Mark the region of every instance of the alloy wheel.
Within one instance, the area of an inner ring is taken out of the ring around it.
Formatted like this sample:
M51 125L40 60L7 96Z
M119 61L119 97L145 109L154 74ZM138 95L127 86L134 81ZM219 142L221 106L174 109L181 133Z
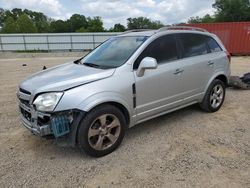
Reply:
M211 107L215 109L216 108L220 106L223 101L224 94L224 90L222 86L223 85L217 84L219 85L215 85L210 95L210 101Z
M91 147L96 150L105 150L109 148L115 144L121 132L121 124L119 120L115 115L111 114L103 114L95 119L89 128L88 133L88 141Z

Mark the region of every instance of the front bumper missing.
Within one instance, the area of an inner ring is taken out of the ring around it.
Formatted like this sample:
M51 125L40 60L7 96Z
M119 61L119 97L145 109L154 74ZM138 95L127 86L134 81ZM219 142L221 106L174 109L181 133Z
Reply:
M20 118L24 126L34 134L42 137L51 135L57 138L57 142L63 145L72 146L74 147L76 143L77 128L81 120L85 115L85 112L80 110L74 109L65 111L49 113L44 113L36 111L30 103L31 97L30 93L24 90L20 89L17 95L19 102L19 106Z
M53 135L53 130L52 132L50 121L51 115L35 111L35 110L26 106L25 104L19 103L20 117L23 125L33 133L37 135L42 136ZM44 123L38 121L46 118L48 121Z
M47 114L39 112L27 107L21 103L19 104L20 110L20 114L22 122L22 124L34 134L42 137L46 136L51 135L57 138L57 143L62 145L65 146L70 146L74 147L76 143L77 128L82 118L83 116L84 118L85 113L84 111L76 110L71 110L53 113L54 114ZM23 115L22 109L24 109L31 114L30 117L27 114L27 118L24 113ZM46 123L42 124L39 120L40 119L44 119L45 117L47 118Z
M73 121L73 113L70 109L70 111L58 112L52 114L39 112L34 110L32 107L28 107L26 104L20 103L19 104L20 114L23 125L33 133L37 135L42 136L52 135L56 137L57 138L65 135L69 133L71 124Z

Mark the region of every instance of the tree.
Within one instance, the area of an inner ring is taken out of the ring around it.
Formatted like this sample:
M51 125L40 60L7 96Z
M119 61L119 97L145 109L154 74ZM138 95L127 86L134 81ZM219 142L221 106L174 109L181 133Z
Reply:
M0 27L3 27L4 23L5 19L4 21L5 14L5 10L2 8L0 8Z
M16 22L17 28L17 32L22 33L35 33L37 32L37 28L36 27L33 23L31 19L25 14L21 14L23 15L19 16Z
M10 11L11 10L6 10L0 9L0 26L3 25L4 21L5 23L7 19L11 17L16 22L23 14L27 15L30 20L31 18L32 24L33 22L32 26L33 25L37 28L37 32L49 32L50 28L49 24L50 26L49 18L44 15L43 13L39 12L32 11L27 9L22 10L22 9L15 8Z
M57 21L52 21L50 25L51 32L58 33L65 32L69 32L70 30L70 29L69 25L67 21L59 20L55 20Z
M192 23L202 23L202 19L198 16L194 17L189 18L187 22L191 24Z
M129 30L136 29L156 29L160 28L164 26L160 21L151 21L150 19L143 17L139 17L135 18L128 18L127 21L128 21L127 26Z
M75 31L78 32L88 32L88 30L86 28L82 27L79 29Z
M207 14L203 17L198 17L200 16L192 17L188 20L188 23L211 23L215 22L215 17L214 19L211 15L210 17L210 14Z
M77 14L73 14L75 15L72 15L68 21L69 23L71 32L74 32L80 29L81 28L87 28L88 24L86 17L83 15Z
M43 33L51 31L50 30L50 24L49 20L47 16L40 12L30 11L32 10L25 9L23 12L29 16L35 25L39 33Z
M2 32L3 33L17 33L17 27L16 23L12 17L8 17L3 25Z
M124 32L126 29L124 25L118 23L116 24L115 24L113 28L110 29L111 32Z
M217 10L215 16L215 20L219 22L228 22L232 21L236 22L241 21L249 21L250 19L250 4L249 0L216 0L214 4L213 3L213 7Z
M215 22L215 18L209 14L206 14L202 19L202 23L211 23Z
M15 8L11 10L12 16L14 19L14 20L18 20L16 19L21 16L23 13L22 9L18 8Z
M87 19L88 23L87 30L89 32L102 32L104 31L103 24L103 23L100 17L93 17L95 18L88 17Z

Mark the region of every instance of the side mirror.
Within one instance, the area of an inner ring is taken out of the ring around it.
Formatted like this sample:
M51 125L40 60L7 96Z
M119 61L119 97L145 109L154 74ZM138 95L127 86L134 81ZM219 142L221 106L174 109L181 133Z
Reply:
M145 70L150 69L156 69L158 65L157 62L158 61L154 58L149 57L145 57L141 62L138 68L136 73L138 77L142 77L144 74Z

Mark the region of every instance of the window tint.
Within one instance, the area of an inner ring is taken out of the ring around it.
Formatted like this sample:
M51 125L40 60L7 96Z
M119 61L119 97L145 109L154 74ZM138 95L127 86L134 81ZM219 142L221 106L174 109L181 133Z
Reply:
M137 59L134 64L134 69L136 69L138 68L141 61L146 57L151 57L156 59L159 64L162 63L178 59L177 49L176 47L176 43L174 35L166 35L155 40L150 44L146 48Z
M179 34L179 38L181 43L183 47L184 52L183 56L186 57L198 56L199 55L207 54L208 52L206 41L207 41L207 37L203 35L187 33L185 34Z
M210 51L210 52L214 53L212 52L218 52L223 50L221 48L218 44L213 38L209 37L208 38L207 43L209 47Z

